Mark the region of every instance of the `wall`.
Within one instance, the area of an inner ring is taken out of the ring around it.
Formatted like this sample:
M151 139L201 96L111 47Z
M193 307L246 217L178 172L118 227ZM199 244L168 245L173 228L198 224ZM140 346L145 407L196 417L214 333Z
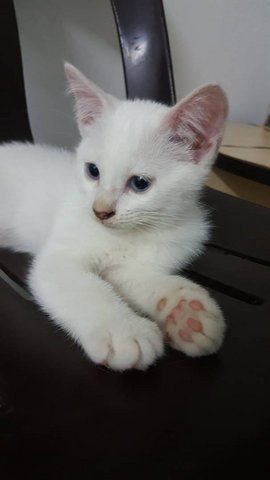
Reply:
M64 59L71 61L94 81L109 92L121 98L125 95L123 74L116 30L109 0L15 0L15 4L22 47L24 71L31 126L36 141L62 145L70 147L75 145L78 140L78 134L74 122L71 117L71 100L65 97L65 82L62 65ZM230 105L230 120L248 122L258 124L263 123L270 105L270 64L269 57L270 35L270 0L163 0L171 45L177 95L180 98L198 85L209 82L217 82L222 84L228 94Z
M264 122L270 103L270 0L164 0L168 31L170 39L177 93L179 99L198 85L209 82L218 82L224 87L228 95L230 103L230 120L260 124Z
M27 102L30 115L31 129L36 142L47 143L68 147L74 147L79 139L77 128L73 119L72 106L72 100L66 96L66 83L63 66L65 60L72 63L104 89L112 94L121 98L125 98L124 80L122 70L122 64L114 19L109 0L15 0L15 5L21 43Z

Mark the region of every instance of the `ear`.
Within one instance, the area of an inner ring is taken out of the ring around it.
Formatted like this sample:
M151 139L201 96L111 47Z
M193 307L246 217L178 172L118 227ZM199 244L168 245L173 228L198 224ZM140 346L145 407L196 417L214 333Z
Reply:
M168 132L173 143L184 145L188 149L191 159L194 163L202 162L205 158L209 163L209 157L206 153L211 153L211 160L213 159L221 141L228 112L228 104L226 96L223 90L217 85L206 85L194 91L173 107L172 107L165 120L165 128Z
M95 121L99 117L112 108L117 104L118 100L110 95L102 91L98 86L91 82L77 69L72 65L68 63L65 63L65 71L69 87L69 91L73 94L75 102L75 110L77 121L81 135L85 136L89 128Z

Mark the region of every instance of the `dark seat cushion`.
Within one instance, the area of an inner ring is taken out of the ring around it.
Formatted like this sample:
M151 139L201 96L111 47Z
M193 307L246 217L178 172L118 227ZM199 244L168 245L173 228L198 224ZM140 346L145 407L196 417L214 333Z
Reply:
M211 290L225 311L228 323L226 342L218 355L197 359L188 358L182 354L168 349L165 357L145 373L135 371L120 374L92 365L76 345L47 319L32 302L23 298L0 278L0 353L2 405L0 417L0 462L1 478L15 479L24 472L31 478L103 478L118 479L147 478L198 479L226 478L232 472L244 475L254 473L256 479L266 478L265 474L270 472L268 463L270 390L269 383L270 360L269 351L270 325L269 287L270 281L269 256L267 241L270 214L268 210L209 190L206 197L208 204L215 209L215 228L211 244L206 251L190 268L187 273L206 285L210 282ZM25 256L1 252L0 263L13 279L19 278L21 283L25 268Z

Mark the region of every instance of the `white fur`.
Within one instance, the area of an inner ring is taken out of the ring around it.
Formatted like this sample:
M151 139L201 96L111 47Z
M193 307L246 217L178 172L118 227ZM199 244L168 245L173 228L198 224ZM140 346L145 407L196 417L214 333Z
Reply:
M29 275L29 285L38 303L60 325L79 342L92 360L120 370L134 367L144 369L163 353L162 326L169 311L181 298L180 289L186 287L188 299L193 291L193 297L203 300L207 310L215 311L214 327L210 328L208 344L201 347L194 337L192 348L179 342L176 347L191 355L197 355L214 352L220 346L224 330L224 323L219 309L205 291L183 278L172 275L173 270L183 267L193 256L198 254L207 237L207 223L203 212L198 203L198 195L210 168L221 133L204 156L204 161L197 164L191 161L191 153L186 145L177 145L168 141L168 135L162 129L163 121L170 111L168 107L145 101L115 101L109 109L98 115L93 123L80 128L85 134L75 154L47 147L22 144L4 145L0 147L0 246L30 253L34 258ZM135 193L128 188L127 181L133 175L144 175L154 180L150 189L143 193ZM102 222L95 217L91 206L97 201L102 205L115 205L116 215ZM90 179L85 172L85 162L96 163L100 172L100 181ZM157 312L156 303L163 297L169 299L163 314ZM83 118L87 118L87 97L84 106Z

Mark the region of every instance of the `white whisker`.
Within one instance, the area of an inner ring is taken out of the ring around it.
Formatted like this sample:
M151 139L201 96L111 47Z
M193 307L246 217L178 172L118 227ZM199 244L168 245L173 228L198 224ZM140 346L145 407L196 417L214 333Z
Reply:
M121 214L118 218L115 219L115 226L124 226L138 229L149 228L155 230L162 228L170 228L178 223L180 218L179 215L167 214L166 212L152 211L139 211L135 212L126 212L125 214Z

